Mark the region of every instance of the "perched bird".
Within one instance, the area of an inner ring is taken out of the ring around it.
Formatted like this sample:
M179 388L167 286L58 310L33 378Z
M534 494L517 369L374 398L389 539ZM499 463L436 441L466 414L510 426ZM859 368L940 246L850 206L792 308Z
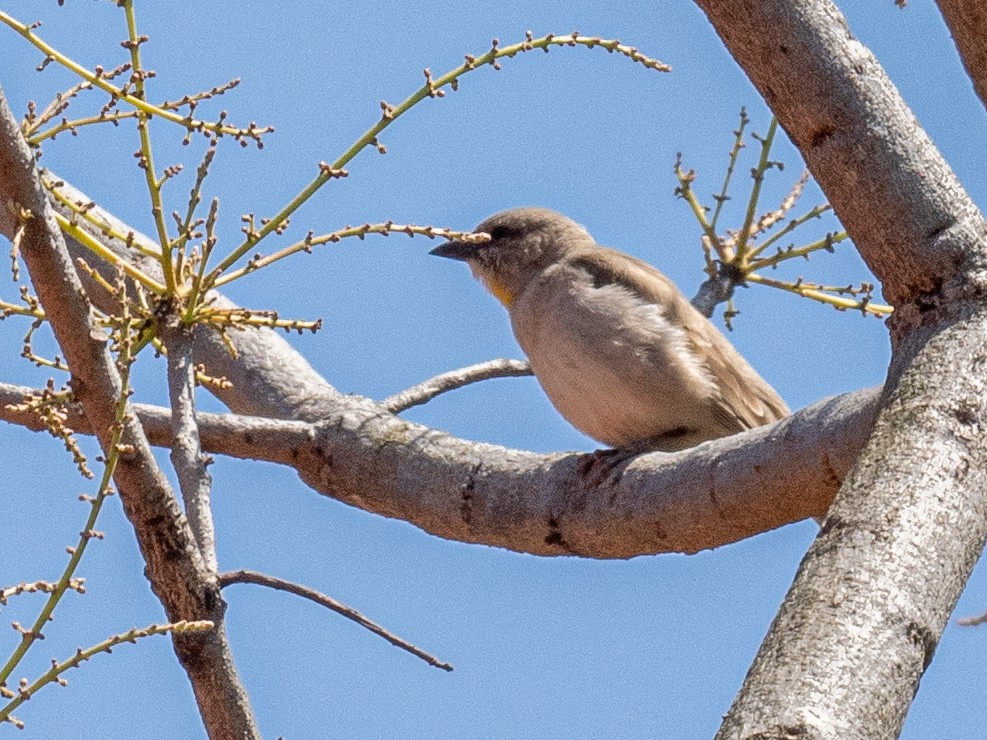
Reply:
M528 207L501 212L480 223L475 230L491 236L485 244L451 240L432 250L431 254L466 262L476 276L507 309L516 339L528 358L533 372L556 409L575 427L594 439L616 448L675 451L778 420L790 413L782 399L753 369L714 325L693 307L669 279L652 266L626 254L597 244L585 228L563 215L547 209Z

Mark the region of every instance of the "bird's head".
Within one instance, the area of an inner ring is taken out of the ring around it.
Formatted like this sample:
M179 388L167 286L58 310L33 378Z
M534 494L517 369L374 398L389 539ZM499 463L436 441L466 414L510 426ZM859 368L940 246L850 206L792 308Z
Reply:
M486 242L449 241L431 250L430 254L466 262L476 277L508 308L531 280L575 247L594 243L585 228L561 214L545 208L525 207L500 212L486 219L475 228L474 233L487 233L491 239Z

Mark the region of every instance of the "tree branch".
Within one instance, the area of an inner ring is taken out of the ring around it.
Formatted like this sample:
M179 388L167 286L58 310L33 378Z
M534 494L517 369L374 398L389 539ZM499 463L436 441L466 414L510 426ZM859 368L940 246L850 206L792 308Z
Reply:
M731 274L727 271L721 270L714 276L709 278L701 284L696 294L691 300L692 305L701 313L708 318L712 318L713 313L718 305L727 301L731 298L736 287L738 275Z
M463 387L469 384L489 379L504 377L519 377L532 375L529 364L525 361L506 359L496 359L443 373L380 401L381 406L392 414L397 414L415 406L424 404L443 393Z
M983 218L869 49L853 37L837 7L828 0L774 0L752 4L733 0L696 0L735 59L739 62L806 160L807 165L873 273L882 283L885 297L897 310L891 321L893 335L916 322L917 309L903 306L919 293L935 293L938 278L966 259L965 244L980 233Z
M442 661L392 633L369 619L359 612L327 595L296 583L288 581L255 571L241 569L220 574L219 578L222 587L238 583L254 584L294 594L327 608L346 618L351 620L390 643L420 658L430 665L448 671L454 670L452 665Z
M707 469L719 449L715 442L697 459L656 455L662 464L652 473L641 467L637 495L645 500L669 486L673 494L660 500L676 511L666 528L676 536L668 541L657 540L646 519L635 519L639 533L609 545L603 529L559 539L559 520L583 529L573 503L588 495L575 471L579 457L540 456L462 441L390 417L366 399L339 394L281 337L268 328L230 332L239 352L235 360L213 331L196 330L195 360L205 364L210 374L233 379L233 387L217 393L234 411L274 417L319 420L361 419L366 425L391 429L395 435L383 450L369 449L347 431L327 440L336 446L335 455L353 460L361 471L372 470L372 477L359 476L343 490L320 483L318 464L298 464L304 479L316 489L386 516L409 516L412 522L437 535L545 554L581 551L592 557L626 557L647 552L692 551L736 540L788 522L822 514L872 423L873 394L847 400L838 413L830 406L813 424L835 424L815 432L811 425L795 421L798 454L762 446L752 457L761 468L785 461L775 472L775 486L763 486L740 451L751 438L730 441L734 462ZM498 475L480 475L485 506L481 527L460 521L464 497L461 485L470 480L477 465ZM513 516L497 523L496 513L511 513L522 489L532 500L527 531L511 534ZM424 452L430 469L439 458L442 477L451 484L442 489L432 484L431 474L409 477L402 471ZM79 221L109 246L132 259L144 259L140 267L153 274L153 261L84 221ZM145 249L154 244L96 206L88 211L117 233L126 234ZM710 497L710 484L717 496L727 492L738 520L725 516ZM227 451L203 429L203 446L207 451ZM61 188L82 205L91 201L65 184ZM665 519L667 513L642 504L652 517ZM375 494L373 481L379 476L388 485ZM270 451L279 449L276 435L267 439ZM416 444L394 445L393 440L406 437ZM431 509L435 496L442 500L441 512ZM804 500L790 493L808 487ZM559 471L555 478L536 471L545 469ZM171 444L167 435L155 439L155 444ZM519 474L527 483L520 491L515 476ZM442 447L428 448L434 440L443 440ZM255 449L258 459L273 453ZM73 426L82 430L81 420L72 419ZM526 461L520 470L514 464L521 459ZM710 528L707 515L719 524Z
M591 488L579 473L582 454L537 454L466 441L396 418L367 399L352 397L320 425L224 414L197 414L204 451L289 465L315 490L368 511L402 519L440 537L550 556L577 554L597 558L622 558L668 552L694 552L726 544L795 521L823 514L868 436L880 390L869 389L818 402L774 425L707 443L679 453L653 453L636 457L619 478ZM135 403L134 408L153 444L169 447L172 437L169 410ZM44 428L35 416L7 409L31 390L0 383L0 418L35 429ZM70 405L68 424L80 432L90 433L85 417Z
M190 526L209 571L214 573L218 571L215 530L211 507L211 477L206 467L207 463L202 454L195 405L195 367L192 354L193 342L191 330L182 325L178 316L170 315L162 322L162 340L167 350L168 380L172 432L171 461L176 473Z
M208 389L234 412L265 417L317 421L342 397L275 329L261 328L228 331L228 337L236 349L236 356L231 355L229 348L217 332L209 327L197 327L193 330L195 363L205 365L208 374L214 377L226 377L230 386ZM118 256L134 262L146 274L162 278L156 259L146 256L158 248L155 242L98 206L93 206L87 210L92 219L104 226L96 226L88 220L77 219L80 226ZM112 268L94 259L93 253L74 239L66 238L71 257L83 259L106 278L113 279ZM95 304L109 314L115 311L114 302L83 273L81 278ZM58 189L71 202L84 206L93 202L89 197L49 172L46 179L61 183ZM0 208L0 233L11 239L16 224L5 218ZM209 292L216 308L234 308L235 304L216 292ZM73 210L53 199L52 207L68 219L74 216ZM110 231L130 237L140 250L111 235Z
M853 36L836 7L827 0L697 0L729 49L762 94L805 157L815 177L896 310L891 325L894 353L880 412L872 436L839 493L717 737L895 737L957 599L987 537L987 437L978 431L987 423L983 363L987 362L987 323L983 303L987 231L981 215L868 49Z
M195 692L203 720L212 737L258 737L249 701L235 671L222 626L223 605L216 579L207 571L165 477L157 465L138 421L130 416L124 422L123 442L128 452L121 454L114 477L126 514L133 525L146 565L147 575L171 622L209 620L218 625L214 631L173 635L173 644ZM21 136L19 127L0 89L0 202L31 211L21 241L21 252L54 334L73 374L71 385L106 454L115 421L115 406L121 392L121 381L106 346L106 335L92 321L92 310L72 263L38 177L34 157Z
M981 0L937 0L938 6L949 29L964 67L972 82L977 95L987 108L987 8Z

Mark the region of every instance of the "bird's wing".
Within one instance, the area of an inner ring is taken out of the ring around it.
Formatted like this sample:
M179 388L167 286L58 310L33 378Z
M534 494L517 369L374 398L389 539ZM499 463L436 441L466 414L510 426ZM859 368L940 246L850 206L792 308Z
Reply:
M724 428L739 431L779 420L790 413L785 403L777 393L746 361L723 334L685 298L672 281L651 265L619 251L597 246L573 256L571 262L589 273L597 286L616 283L633 291L647 301L661 306L667 318L682 329L698 356L702 358L719 391L713 413Z

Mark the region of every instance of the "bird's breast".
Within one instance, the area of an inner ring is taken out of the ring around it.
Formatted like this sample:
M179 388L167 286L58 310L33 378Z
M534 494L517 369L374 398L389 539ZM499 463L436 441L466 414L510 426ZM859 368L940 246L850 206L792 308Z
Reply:
M709 399L716 389L701 360L696 357L682 329L669 322L660 305L647 302L631 290L615 283L596 287L589 279L556 266L531 284L509 307L514 334L528 357L536 377L559 412L576 427L593 438L617 447L667 434L700 432L699 437L708 438L702 427L709 427Z

